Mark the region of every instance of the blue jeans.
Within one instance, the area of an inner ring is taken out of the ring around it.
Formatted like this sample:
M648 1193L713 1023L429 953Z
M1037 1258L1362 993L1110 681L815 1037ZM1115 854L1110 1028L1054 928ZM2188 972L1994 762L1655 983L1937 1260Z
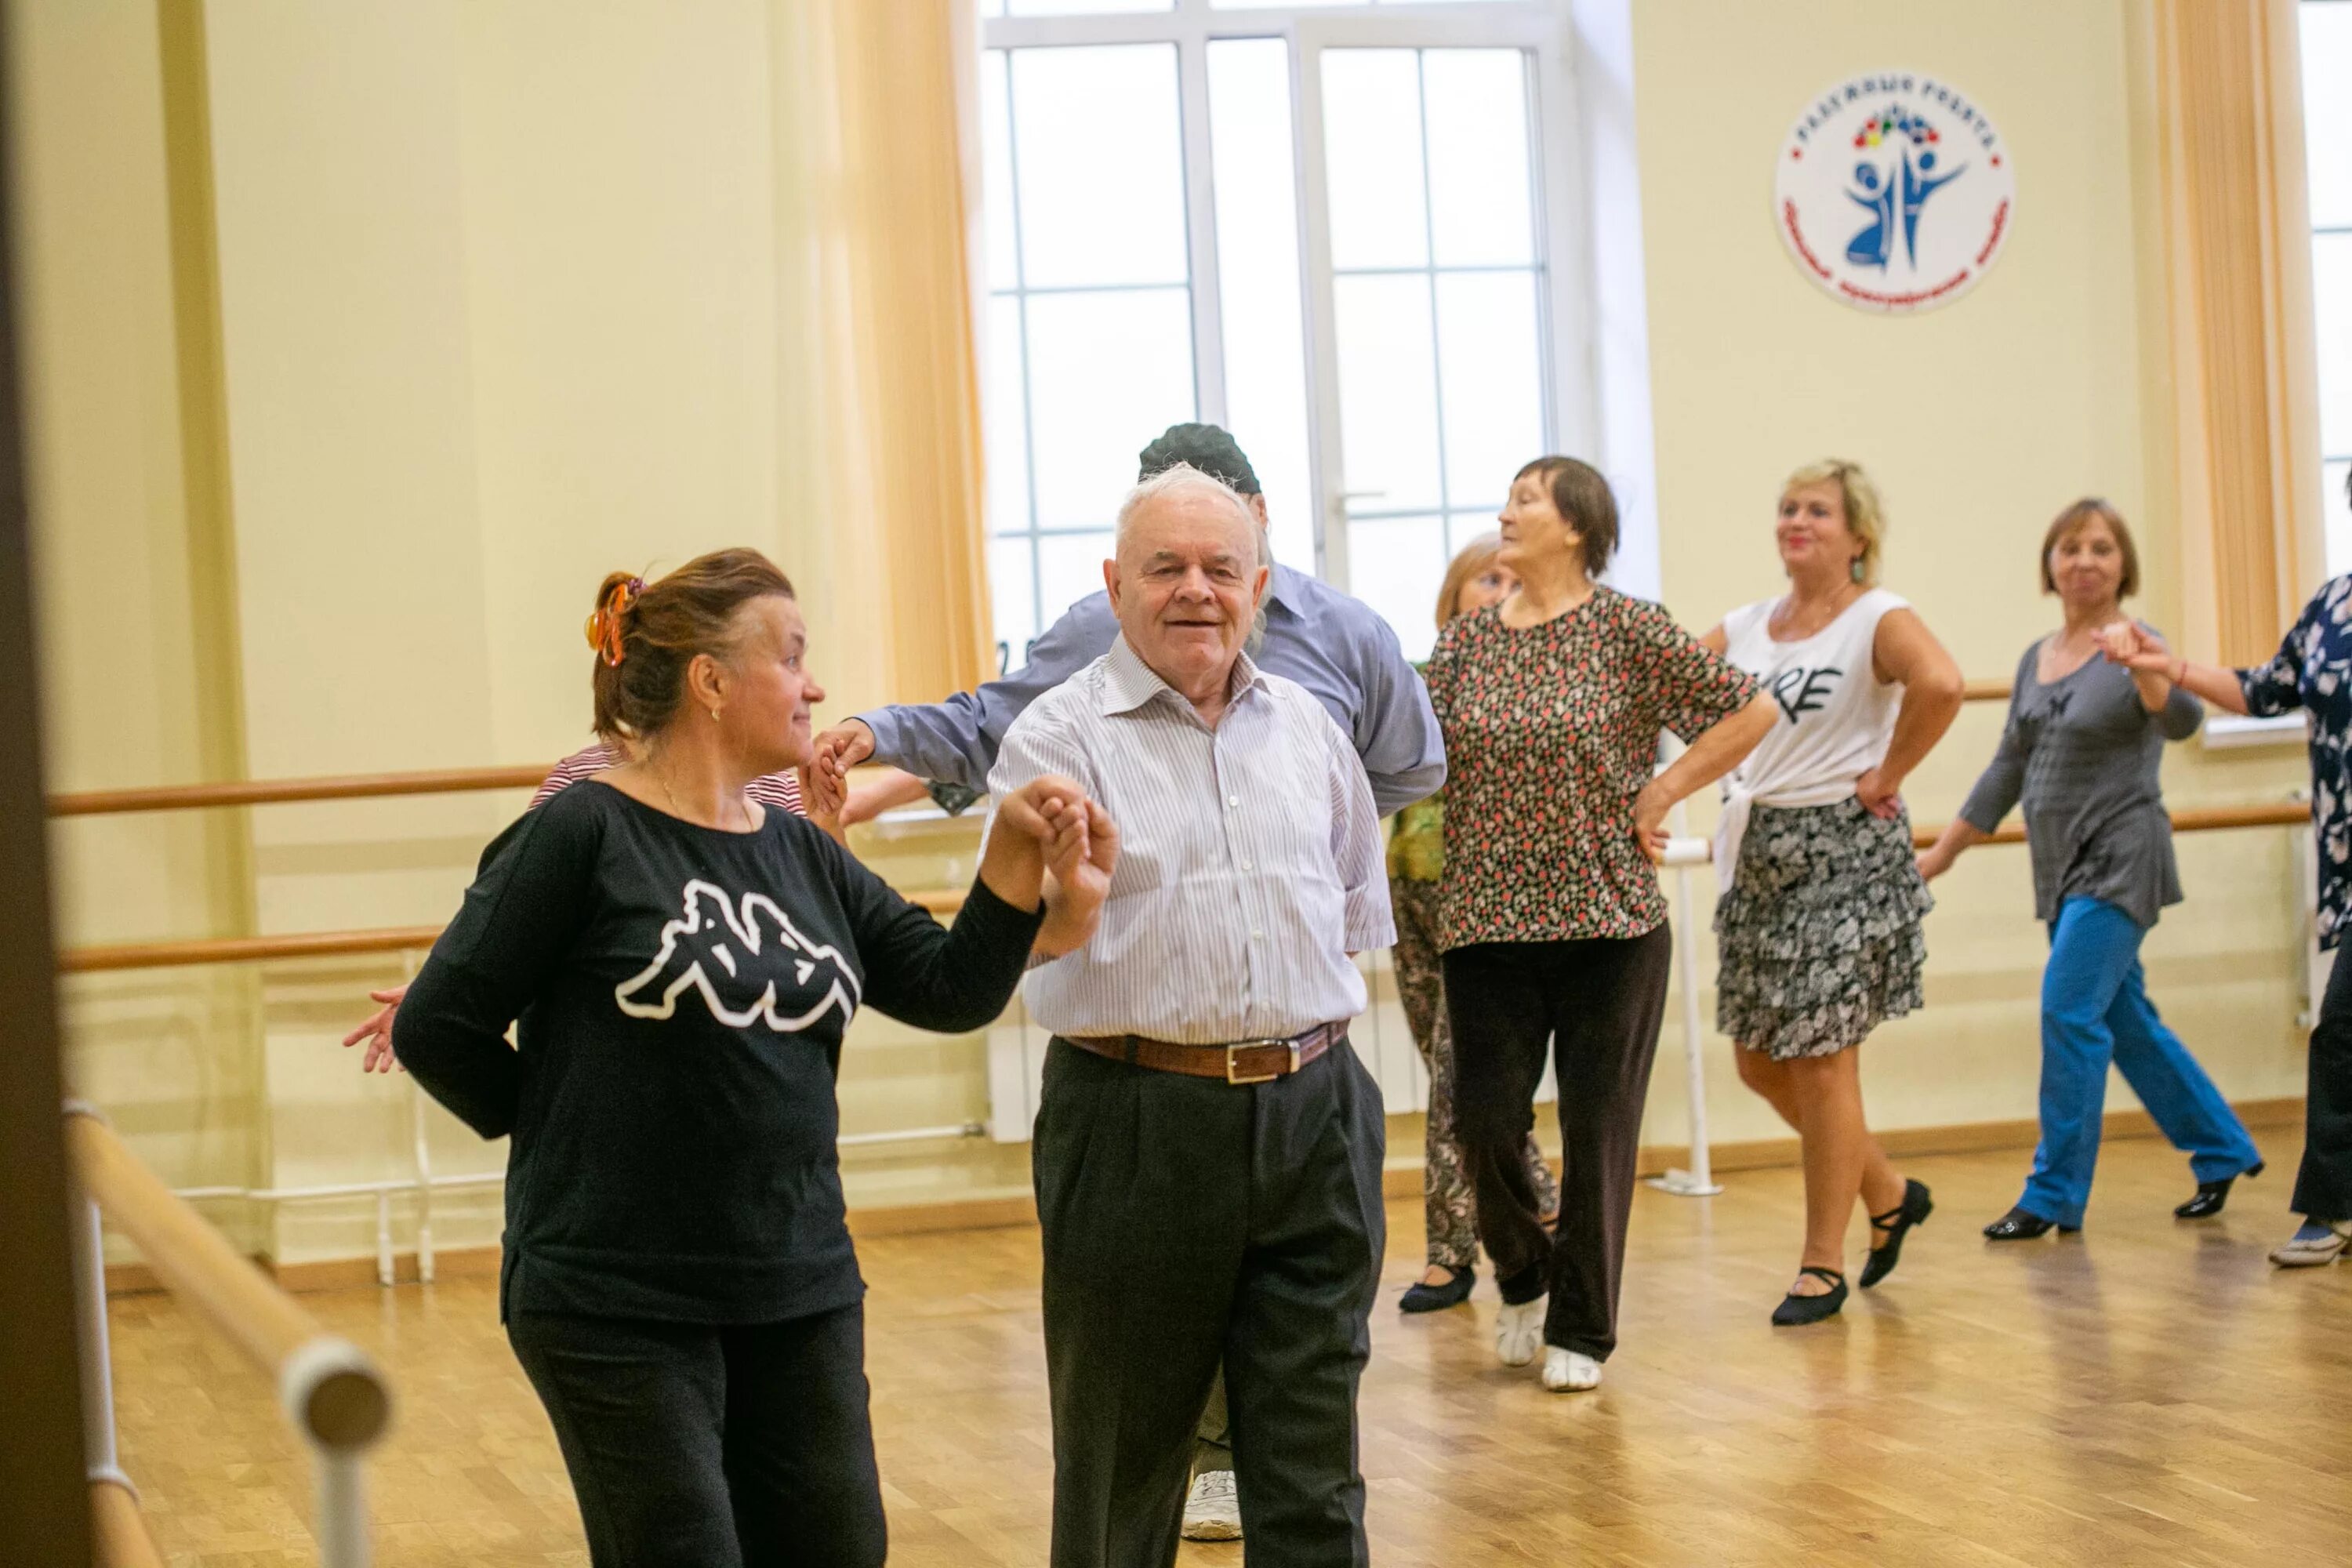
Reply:
M2065 900L2052 928L2052 950L2043 978L2042 1000L2042 1065L2040 1097L2041 1141L2020 1207L2070 1228L2083 1224L2099 1146L2107 1069L2111 1059L2172 1145L2190 1153L2192 1173L2200 1183L2237 1175L2261 1161L2254 1143L2219 1090L2161 1018L2146 994L2138 950L2145 932L2122 909L2081 895Z

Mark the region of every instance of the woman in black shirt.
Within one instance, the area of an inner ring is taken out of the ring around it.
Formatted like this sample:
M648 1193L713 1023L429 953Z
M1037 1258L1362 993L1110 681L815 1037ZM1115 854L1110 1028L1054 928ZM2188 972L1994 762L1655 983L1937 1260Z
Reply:
M860 1005L940 1032L980 1028L1003 1009L1033 950L1064 952L1090 934L1116 847L1109 822L1067 780L1045 779L1007 802L951 931L901 898L810 823L747 798L749 781L811 759L809 707L824 696L803 665L806 634L788 580L758 552L738 549L699 558L649 588L616 574L592 616L596 728L639 760L563 791L502 833L398 1011L394 1047L421 1085L486 1137L512 1134L499 1304L512 1345L547 1407L572 1478L595 1565L879 1564L886 1537L863 1373L862 1292L839 1185L835 1078L845 1028Z

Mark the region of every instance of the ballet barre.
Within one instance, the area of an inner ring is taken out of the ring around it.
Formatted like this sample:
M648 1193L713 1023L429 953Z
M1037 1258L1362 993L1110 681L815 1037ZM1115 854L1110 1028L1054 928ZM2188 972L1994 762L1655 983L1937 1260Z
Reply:
M175 1299L276 1383L280 1406L311 1451L317 1484L314 1531L324 1568L365 1568L369 1556L362 1459L391 1423L391 1395L384 1377L362 1350L327 1331L137 1160L92 1106L70 1100L64 1107L66 1137L73 1181L76 1281L85 1392L85 1437L100 1542L110 1544L112 1563L160 1562L137 1510L135 1489L120 1468L116 1447L105 1301L101 1215L133 1243Z

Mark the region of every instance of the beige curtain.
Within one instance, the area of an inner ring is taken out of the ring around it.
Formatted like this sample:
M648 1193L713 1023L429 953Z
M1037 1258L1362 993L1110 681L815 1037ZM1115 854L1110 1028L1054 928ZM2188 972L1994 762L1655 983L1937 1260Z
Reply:
M2265 659L2325 569L2308 230L2294 0L2142 0L2135 18L2150 45L2159 153L2165 281L2175 397L2175 449L2182 542L2184 633L2192 654L2242 664Z
M785 535L802 571L814 579L808 604L835 714L886 700L930 701L993 673L992 631L987 583L978 378L967 237L975 186L969 174L976 47L965 0L772 0L776 47L779 270L782 280L781 394Z

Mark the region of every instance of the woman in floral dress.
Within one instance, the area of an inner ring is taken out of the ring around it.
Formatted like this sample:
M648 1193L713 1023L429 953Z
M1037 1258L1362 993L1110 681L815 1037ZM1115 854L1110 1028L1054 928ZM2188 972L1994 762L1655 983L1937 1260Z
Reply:
M1424 1202L1427 1268L1423 1278L1404 1292L1399 1306L1408 1314L1440 1310L1466 1301L1473 1287L1478 1246L1475 1183L1470 1179L1454 1128L1454 1051L1445 1005L1438 940L1441 883L1444 868L1444 792L1400 811L1387 857L1397 935L1391 956L1400 998L1430 1079L1425 1129ZM1499 536L1486 533L1466 544L1449 565L1437 599L1436 620L1440 630L1458 616L1489 607L1517 585L1517 578L1496 563ZM1556 1219L1559 1188L1532 1133L1521 1145L1528 1175L1546 1223Z
M1771 726L1774 707L1751 680L1700 645L1662 608L1597 583L1617 542L1617 505L1603 477L1581 461L1552 456L1521 469L1502 514L1501 562L1520 582L1499 605L1454 619L1442 632L1426 674L1449 758L1441 942L1456 1065L1454 1124L1477 1189L1479 1226L1503 1292L1496 1345L1505 1365L1526 1365L1544 1350L1543 1384L1552 1391L1595 1388L1612 1349L1640 1125L1669 975L1673 941L1654 861L1664 852L1667 810L1735 765ZM1564 1145L1560 1219L1547 1235L1522 1153L1548 1050L1555 1053ZM1690 749L1661 773L1654 770L1662 729L1690 739Z

